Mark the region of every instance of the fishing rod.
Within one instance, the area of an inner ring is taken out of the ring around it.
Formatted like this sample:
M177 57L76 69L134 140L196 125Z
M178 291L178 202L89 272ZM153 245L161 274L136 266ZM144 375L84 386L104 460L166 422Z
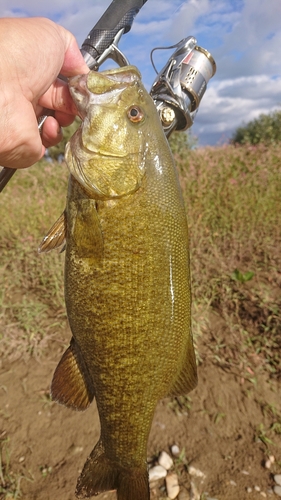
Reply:
M191 36L182 40L177 44L166 49L176 48L174 52L160 72L156 70L152 57L152 53L156 50L164 49L164 47L154 48L151 54L151 60L157 75L150 92L159 115L165 133L168 138L174 130L186 130L192 125L200 103L207 87L208 82L216 72L216 65L214 59L208 51L197 45L197 40ZM127 58L117 46L122 36L130 31L135 17L147 0L113 0L107 9L85 39L81 47L81 52L89 69L97 71L106 59L111 58L120 66L125 66L130 64ZM0 173L0 193L17 170L7 167L3 167ZM47 115L38 118L38 126L40 133Z

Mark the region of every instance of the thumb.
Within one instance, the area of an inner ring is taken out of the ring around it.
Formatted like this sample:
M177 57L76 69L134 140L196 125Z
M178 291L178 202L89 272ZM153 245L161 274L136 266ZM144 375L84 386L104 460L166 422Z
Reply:
M86 73L88 73L89 69L87 66L79 48L76 40L72 33L59 26L56 27L60 30L60 34L64 42L65 52L64 61L61 70L61 74L68 77Z

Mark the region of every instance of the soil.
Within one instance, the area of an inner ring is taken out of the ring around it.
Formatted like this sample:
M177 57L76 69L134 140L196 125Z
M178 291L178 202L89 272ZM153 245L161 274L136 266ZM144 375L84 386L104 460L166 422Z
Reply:
M249 500L273 496L273 474L280 472L281 456L281 440L278 434L267 433L280 413L280 383L258 373L252 382L214 365L207 355L199 367L199 384L183 405L169 399L159 402L154 418L148 445L149 462L153 464L162 450L169 452L172 445L177 444L182 452L180 458L175 459L175 469L178 474L182 492L186 492L186 499L190 498L189 493L192 482L193 497L212 498L219 500ZM53 372L62 352L61 343L52 342L47 353L38 360L31 358L27 361L20 360L12 363L3 360L0 372L0 439L7 444L9 451L9 465L5 468L11 477L22 477L20 484L21 498L25 500L74 500L76 481L86 459L99 438L99 419L95 403L84 413L72 411L50 401L49 388ZM159 480L151 489L151 499L166 498L164 480ZM200 478L192 477L187 470L191 464L205 475ZM115 492L107 492L97 498L112 500L116 498ZM274 455L275 461L269 469L264 466L269 455ZM0 498L16 498L1 493ZM66 343L71 333L66 332Z

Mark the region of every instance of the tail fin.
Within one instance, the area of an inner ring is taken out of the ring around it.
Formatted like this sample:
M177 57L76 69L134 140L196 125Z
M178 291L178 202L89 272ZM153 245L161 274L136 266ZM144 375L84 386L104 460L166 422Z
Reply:
M101 441L99 441L86 462L77 483L76 494L77 498L88 498L103 492L115 489L117 490L117 500L149 500L150 496L149 490L148 475L146 467L137 469L136 468L128 469L121 468L118 464L111 462L106 456Z

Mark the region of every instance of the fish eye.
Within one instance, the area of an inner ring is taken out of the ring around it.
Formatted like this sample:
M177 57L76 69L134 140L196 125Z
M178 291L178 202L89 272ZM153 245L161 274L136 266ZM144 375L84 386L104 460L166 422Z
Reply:
M141 122L144 118L144 114L143 112L138 106L134 105L130 107L127 112L128 117L133 123L137 123Z

